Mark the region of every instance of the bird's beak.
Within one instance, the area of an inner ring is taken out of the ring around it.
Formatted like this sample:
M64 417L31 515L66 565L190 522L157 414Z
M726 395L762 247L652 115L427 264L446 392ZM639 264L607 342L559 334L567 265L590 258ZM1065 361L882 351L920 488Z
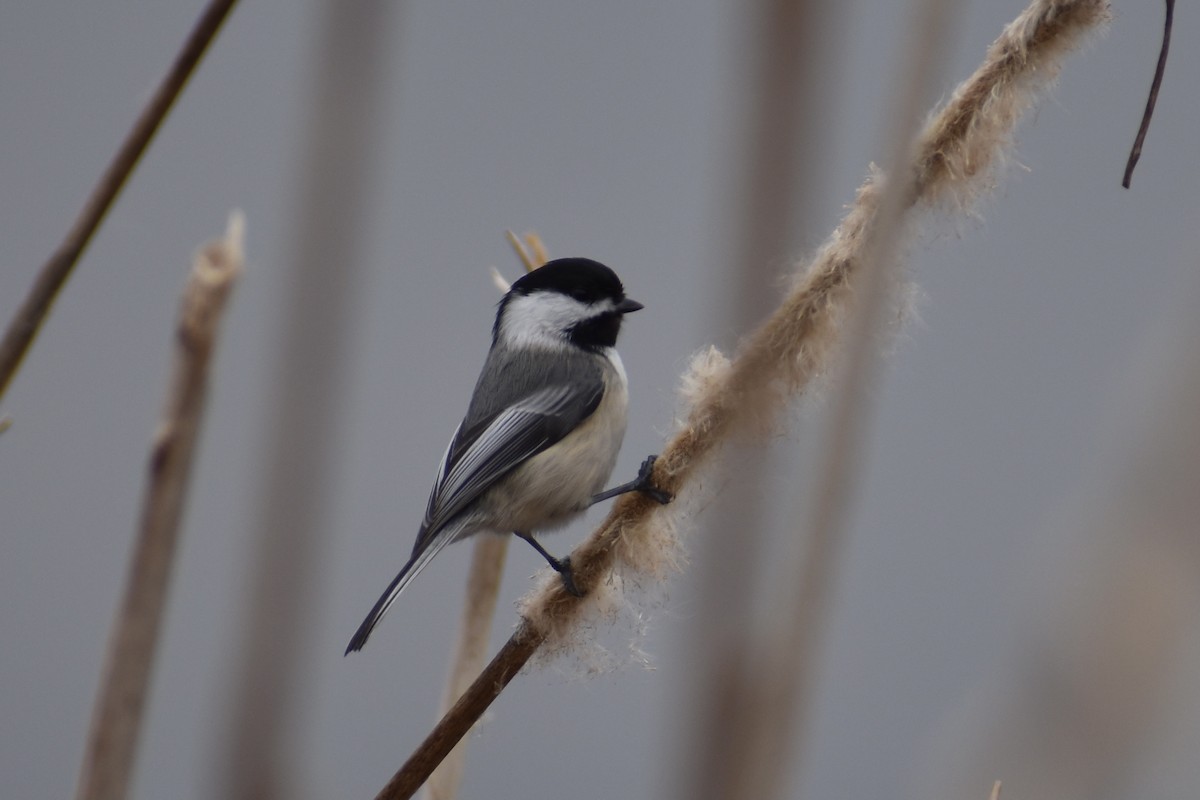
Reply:
M644 308L643 304L631 299L626 298L616 306L616 311L622 314L630 313Z

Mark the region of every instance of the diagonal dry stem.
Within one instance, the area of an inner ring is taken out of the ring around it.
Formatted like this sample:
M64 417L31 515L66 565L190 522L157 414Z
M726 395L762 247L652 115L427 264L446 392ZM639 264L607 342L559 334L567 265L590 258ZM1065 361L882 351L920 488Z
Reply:
M50 310L57 295L134 168L231 10L236 4L236 0L212 0L201 15L162 81L137 119L90 195L76 220L58 247L40 269L28 294L11 321L0 343L0 397L4 393Z

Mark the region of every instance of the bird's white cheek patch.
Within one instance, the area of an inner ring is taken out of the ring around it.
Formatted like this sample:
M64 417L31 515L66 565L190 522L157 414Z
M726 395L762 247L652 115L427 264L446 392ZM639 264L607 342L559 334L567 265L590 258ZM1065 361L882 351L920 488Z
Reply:
M502 339L511 346L544 346L549 342L562 342L571 327L582 320L613 310L613 304L608 299L595 304L586 304L565 295L551 292L538 292L531 295L516 295L508 302L501 325Z

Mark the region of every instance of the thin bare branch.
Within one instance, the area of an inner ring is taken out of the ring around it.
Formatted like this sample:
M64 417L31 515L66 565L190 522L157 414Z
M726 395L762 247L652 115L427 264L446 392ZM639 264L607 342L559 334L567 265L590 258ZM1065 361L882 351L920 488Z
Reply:
M2 397L48 314L57 295L168 112L179 95L237 0L211 0L198 20L165 76L135 122L63 240L38 272L29 293L10 322L0 346L0 397Z
M119 800L127 795L167 596L168 585L198 432L203 416L211 357L227 298L242 268L244 223L240 212L232 214L224 239L206 245L196 256L183 296L176 337L175 361L166 405L152 445L139 528L122 602L112 630L77 789L77 800Z
M1165 9L1164 29L1160 51L1146 106L1140 126L1126 164L1122 185L1126 189L1130 189L1133 172L1139 159L1164 75L1173 24L1174 0L1165 0Z
M545 634L536 631L526 624L522 624L453 707L377 796L377 800L394 800L411 798L434 770L447 756L463 736L469 730L533 655L545 639Z
M775 313L745 341L732 363L708 354L708 373L688 378L696 387L685 423L664 448L653 473L656 486L678 495L694 486L696 477L737 426L756 421L746 415L770 418L824 369L851 294L850 280L861 268L864 246L877 219L880 189L876 180L868 180L842 223L798 279ZM988 185L991 166L1009 142L1016 122L1035 100L1036 93L1056 76L1063 56L1110 16L1105 0L1035 0L1003 33L989 49L982 65L959 89L925 129L917 146L912 193L905 199L905 207L939 204L951 198L966 200ZM387 785L376 800L408 798L541 645L568 637L587 608L586 596L598 589L619 558L624 568L640 569L629 556L646 552L646 541L656 536L675 511L639 494L619 497L603 524L570 555L577 585L586 594L583 601L564 592L560 581L548 580L525 605L523 619L515 633L470 688Z

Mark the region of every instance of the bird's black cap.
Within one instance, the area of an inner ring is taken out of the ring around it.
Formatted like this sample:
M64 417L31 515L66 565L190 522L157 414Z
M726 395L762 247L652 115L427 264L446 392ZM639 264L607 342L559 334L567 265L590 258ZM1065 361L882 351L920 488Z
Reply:
M619 278L609 267L591 259L575 257L552 260L541 267L524 275L513 283L510 290L512 294L528 295L540 291L549 291L564 294L585 303L591 303L606 299L618 304L625 300L624 288Z

